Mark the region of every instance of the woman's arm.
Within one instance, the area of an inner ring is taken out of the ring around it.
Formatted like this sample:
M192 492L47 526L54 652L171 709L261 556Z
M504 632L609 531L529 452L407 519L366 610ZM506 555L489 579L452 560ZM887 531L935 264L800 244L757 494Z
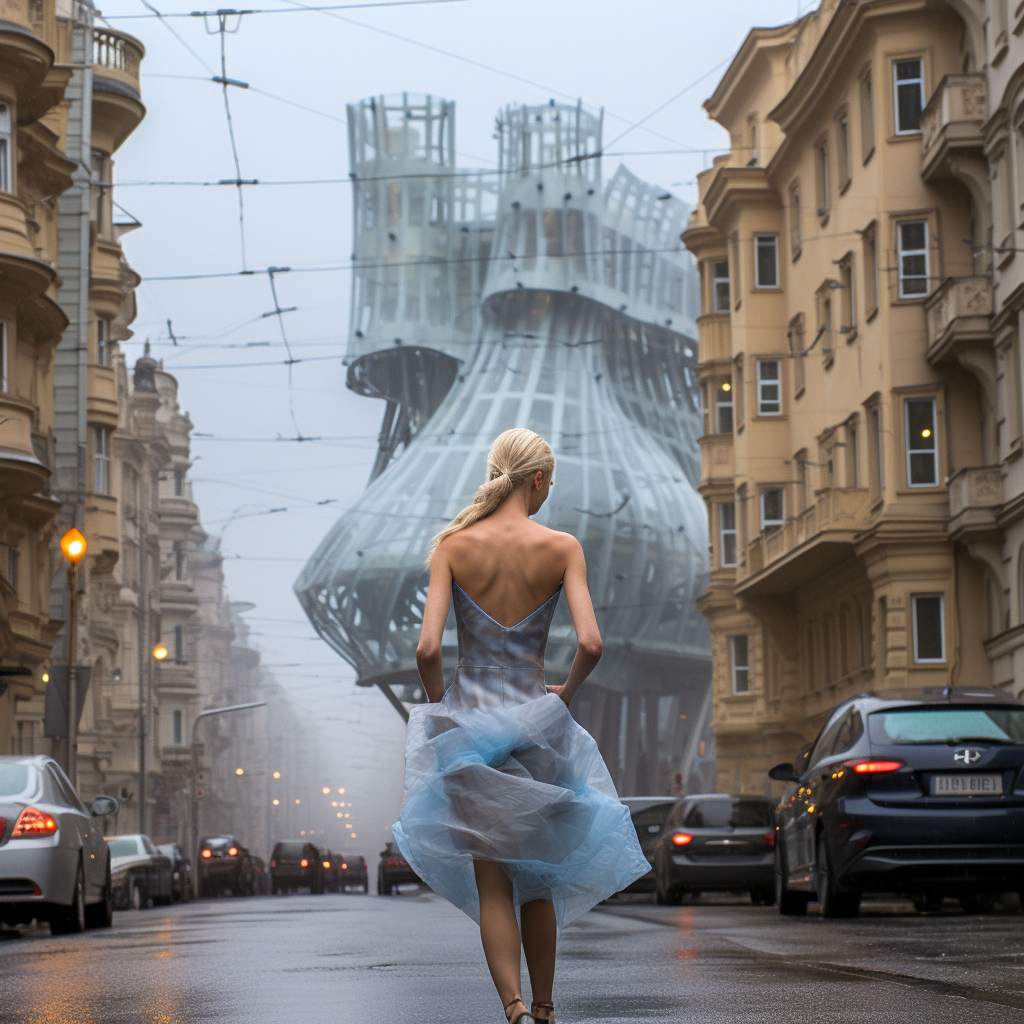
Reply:
M451 601L452 576L446 553L442 544L435 552L431 560L429 586L419 641L416 650L416 659L419 672L429 702L439 702L444 694L444 680L442 668L442 639Z
M578 641L577 651L566 683L561 686L549 686L547 690L558 695L568 705L578 688L597 665L602 655L603 645L597 624L587 581L585 558L580 541L570 537L570 553L563 581L566 598Z

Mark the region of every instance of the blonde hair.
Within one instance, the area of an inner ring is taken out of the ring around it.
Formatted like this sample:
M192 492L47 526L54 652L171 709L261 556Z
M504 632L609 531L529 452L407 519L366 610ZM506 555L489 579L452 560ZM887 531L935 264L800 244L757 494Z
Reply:
M551 474L554 468L554 456L550 445L536 433L526 428L514 428L504 432L493 443L487 458L487 480L476 491L472 503L464 508L443 531L433 538L429 548L427 560L428 565L436 549L445 539L493 513L523 481L531 477L538 471Z

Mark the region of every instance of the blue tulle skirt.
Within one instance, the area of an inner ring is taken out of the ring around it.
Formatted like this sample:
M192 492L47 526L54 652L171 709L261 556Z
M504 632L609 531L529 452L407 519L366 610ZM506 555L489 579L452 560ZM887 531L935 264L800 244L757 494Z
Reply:
M501 862L512 881L516 906L537 899L552 899L559 929L646 873L650 867L640 848L627 808L621 803L593 737L575 722L560 697L550 694L524 703L479 709L450 708L444 703L420 705L411 710L406 749L406 790L400 820L391 827L401 853L421 878L439 894L479 923L479 904L473 860Z

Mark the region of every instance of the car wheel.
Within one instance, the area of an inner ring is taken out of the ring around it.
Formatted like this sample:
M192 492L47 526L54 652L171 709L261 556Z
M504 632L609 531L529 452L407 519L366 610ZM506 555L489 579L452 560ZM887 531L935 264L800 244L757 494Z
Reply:
M775 898L774 902L778 905L780 914L788 916L802 916L806 914L807 906L810 898L809 894L790 890L782 868L783 860L781 842L777 842L775 849Z
M86 923L88 927L97 928L112 927L114 907L112 884L110 872L108 867L102 898L100 902L86 908Z
M819 835L815 868L816 874L817 897L822 909L822 916L829 918L846 918L855 917L859 914L860 894L840 891L837 880L831 866L824 834Z
M143 897L140 885L134 880L130 882L128 905L130 910L141 910L145 905L145 901Z
M77 868L71 904L67 907L58 907L54 912L50 922L51 928L51 933L57 935L76 934L85 930L86 924L85 885L83 868L80 863Z

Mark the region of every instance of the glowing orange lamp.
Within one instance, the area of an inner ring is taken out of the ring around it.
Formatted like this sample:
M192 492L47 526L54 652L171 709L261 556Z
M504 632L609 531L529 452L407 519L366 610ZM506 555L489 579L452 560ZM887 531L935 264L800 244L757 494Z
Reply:
M87 546L86 537L76 528L72 527L63 536L60 543L61 550L67 560L76 566L85 554Z

